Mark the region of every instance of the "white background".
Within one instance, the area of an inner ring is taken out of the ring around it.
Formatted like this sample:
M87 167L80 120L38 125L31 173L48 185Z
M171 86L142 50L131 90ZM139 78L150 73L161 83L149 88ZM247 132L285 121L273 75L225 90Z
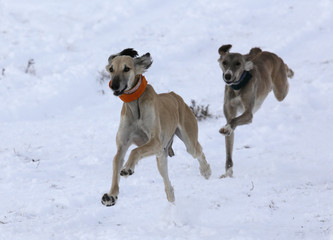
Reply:
M55 240L96 239L215 239L333 239L333 158L332 149L333 119L333 48L333 2L328 0L286 1L207 1L159 1L146 0L102 1L0 0L0 239ZM116 150L115 139L122 103L108 88L108 81L98 82L110 55L132 46L141 54L151 52L154 62L145 76L158 93L173 91L181 95L189 105L192 98L199 104L208 105L213 118L199 122L199 139L212 169L212 177L206 181L199 173L198 162L188 155L181 141L174 141L175 156L169 160L169 175L175 190L176 203L171 205L166 199L163 183L153 157L141 160L137 166L133 176L121 180L119 200L115 206L107 208L100 203L101 196L110 189L113 159ZM224 86L217 60L217 50L223 44L233 44L231 51L245 53L255 46L277 53L295 72L287 98L280 104L271 93L254 117L253 123L236 129L234 152L234 178L220 179L225 163L224 137L217 132L225 123L222 110ZM27 69L28 59L34 59L34 64Z

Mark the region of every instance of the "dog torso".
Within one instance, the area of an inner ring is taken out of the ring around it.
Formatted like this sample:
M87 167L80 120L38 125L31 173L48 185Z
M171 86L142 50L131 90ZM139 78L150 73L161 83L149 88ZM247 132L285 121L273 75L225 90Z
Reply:
M184 104L183 101L179 101L179 96L173 92L169 93L157 94L151 85L148 84L146 90L138 100L128 103L123 104L121 115L121 122L120 127L122 130L117 132L127 137L129 136L134 143L138 146L145 144L148 140L152 138L152 134L156 134L161 141L162 145L166 146L174 134L178 126L179 118L180 118L179 105Z
M252 107L252 113L255 113L260 107L269 93L270 93L273 88L273 80L278 81L276 72L277 73L282 66L284 67L284 62L278 56L273 53L264 51L265 52L260 53L252 60L253 64L253 68L249 71L253 77L249 81L244 87L239 90L235 90L226 84L225 89L225 94L224 103L228 105L229 104L232 106L237 108L237 112L241 113L245 111L245 107Z

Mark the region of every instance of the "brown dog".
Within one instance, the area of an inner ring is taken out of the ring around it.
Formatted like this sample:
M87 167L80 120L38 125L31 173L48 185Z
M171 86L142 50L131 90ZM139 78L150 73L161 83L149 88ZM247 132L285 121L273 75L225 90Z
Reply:
M104 194L101 201L105 206L111 206L115 204L119 193L119 182L120 176L128 176L133 174L135 166L141 158L156 155L158 169L164 181L166 194L168 201L172 202L175 200L173 187L171 185L168 175L167 157L174 155L171 147L174 135L178 136L184 143L188 151L193 157L198 159L201 173L207 180L211 174L210 167L206 160L200 144L198 141L198 126L194 115L188 106L186 105L181 97L173 92L169 93L157 94L151 85L147 84L146 80L142 74L152 65L152 60L149 53L139 57L136 51L132 49L126 49L121 52L110 56L109 63L106 68L111 74L110 88L113 90L114 94L124 101L122 108L120 123L116 138L117 148L117 152L113 160L113 172L112 183L110 191ZM123 167L124 158L129 146L134 143L138 147L132 150L126 163Z
M289 85L286 77L292 78L294 74L283 61L280 57L273 53L263 51L259 48L252 48L248 54L244 55L237 53L228 53L233 45L224 45L219 48L218 52L221 56L218 60L220 67L223 72L223 79L226 83L224 97L224 114L228 123L220 129L220 133L225 135L226 151L226 163L225 168L227 172L220 177L232 177L233 173L233 166L232 155L234 139L234 131L237 126L250 123L252 122L253 115L259 108L271 90L273 90L274 94L278 101L282 101L287 96ZM241 113L238 117L237 113Z

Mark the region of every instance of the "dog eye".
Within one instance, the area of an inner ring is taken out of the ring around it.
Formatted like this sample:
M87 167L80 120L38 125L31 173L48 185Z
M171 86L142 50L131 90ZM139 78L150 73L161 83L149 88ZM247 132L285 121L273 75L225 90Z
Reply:
M114 70L112 65L109 69L110 72L113 72Z
M236 66L240 66L242 64L240 62L236 62L235 64Z
M223 61L222 64L224 66L228 65L227 64L227 61Z
M126 72L127 72L131 69L129 67L125 66L123 71Z

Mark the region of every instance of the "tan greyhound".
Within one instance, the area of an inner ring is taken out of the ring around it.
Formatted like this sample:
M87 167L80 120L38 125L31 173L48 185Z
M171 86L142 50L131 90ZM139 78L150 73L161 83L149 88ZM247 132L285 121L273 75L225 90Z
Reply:
M167 157L174 155L172 148L173 136L177 135L184 143L188 152L199 161L201 175L208 179L212 173L210 167L206 160L200 144L198 141L198 127L196 119L189 107L186 105L181 97L173 92L169 93L157 94L151 85L149 85L142 74L151 66L152 62L149 52L138 58L138 53L132 49L126 49L119 53L112 55L108 58L109 63L105 68L110 72L111 76L110 87L113 91L114 95L118 96L124 101L121 113L121 118L119 127L116 138L117 152L113 160L113 172L112 183L110 191L104 194L101 201L105 206L111 206L115 204L117 200L119 192L119 182L120 176L128 176L133 174L135 166L139 160L145 157L156 155L158 169L163 179L165 186L165 190L168 201L175 202L174 190L170 182L168 175ZM123 167L125 155L129 147L133 143L138 147L132 150L127 161Z
M233 173L233 166L232 155L234 139L234 131L237 126L250 123L252 122L253 115L259 108L271 90L273 90L274 94L278 101L282 101L287 96L289 85L286 77L292 78L294 74L292 70L286 65L280 57L273 53L263 51L259 48L252 48L248 54L244 55L237 53L228 53L232 45L221 45L218 51L220 55L218 61L223 73L223 79L226 83L224 95L224 114L228 123L220 129L220 133L225 135L226 151L226 163L225 168L227 172L220 177L232 177Z

